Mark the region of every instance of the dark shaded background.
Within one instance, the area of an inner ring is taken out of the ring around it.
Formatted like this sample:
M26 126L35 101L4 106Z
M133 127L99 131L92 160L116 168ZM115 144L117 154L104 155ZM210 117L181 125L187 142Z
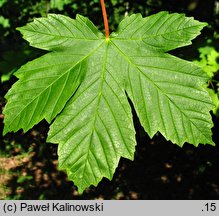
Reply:
M2 134L3 126L3 115L0 114L0 199L219 199L219 140L218 136L219 124L218 118L212 115L214 123L213 138L217 147L199 145L197 148L185 143L183 148L166 141L159 133L151 140L140 125L137 117L133 109L134 121L137 133L136 137L138 142L134 162L122 158L112 181L103 179L97 187L89 187L81 197L72 182L69 182L65 174L57 170L57 146L45 142L49 125L44 121L25 134L20 131L16 133L9 133L3 138ZM0 3L0 76L5 77L6 81L0 84L0 112L1 114L6 102L4 96L8 90L17 79L12 75L14 71L26 62L44 54L42 51L30 47L15 29L31 21L36 17L46 16L50 12L65 14L73 18L79 13L90 18L99 28L103 29L99 0L71 1L64 5L58 3L59 1L34 0L30 1L22 0L11 0ZM199 54L197 50L200 46L210 45L218 49L219 13L219 2L212 0L205 1L201 0L138 0L134 1L114 0L106 2L111 30L114 30L125 14L141 13L145 16L164 10L175 12L185 13L189 16L194 16L197 20L208 22L209 26L202 31L202 35L195 39L192 46L175 50L172 53L182 58L190 60L198 58ZM1 21L2 16L7 22Z

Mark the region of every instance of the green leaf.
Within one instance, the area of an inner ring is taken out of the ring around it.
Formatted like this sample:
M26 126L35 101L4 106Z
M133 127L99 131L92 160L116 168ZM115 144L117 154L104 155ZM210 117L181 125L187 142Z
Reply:
M16 83L6 96L8 100L4 114L6 115L5 122L4 133L11 131L16 131L22 128L26 131L45 118L50 123L54 118L64 107L66 103L75 92L84 76L84 71L86 71L87 65L83 63L85 59L89 57L102 42L99 37L97 29L85 18L78 15L76 20L72 20L64 16L59 15L49 15L48 18L35 19L34 23L29 23L27 26L20 28L21 33L24 33L24 37L29 41L32 46L42 49L56 51L47 54L33 61L28 63L22 67L15 74L20 80ZM74 34L70 32L74 30ZM65 23L69 24L66 27Z
M194 63L200 66L209 76L209 77L213 77L215 73L219 70L219 63L218 65L219 54L215 49L214 47L206 46L207 47L203 47L199 48L200 58L199 62L198 60L194 61Z
M219 56L219 52L216 51L214 47L206 46L204 47L199 48L200 58L200 60L195 60L194 63L200 66L207 74L212 80L213 78L218 71L219 69L219 62L218 64ZM218 92L218 88L214 89L207 89L210 95L215 106L214 107L212 111L217 117L219 114L219 103ZM211 87L213 86L212 82L215 82L211 80L210 79ZM217 85L218 87L218 84Z
M50 0L50 4L52 9L56 8L61 11L63 10L65 5L72 3L72 0Z
M6 0L0 0L0 8L8 1Z
M59 144L58 152L60 169L66 170L70 179L77 185L80 192L91 185L96 185L103 177L112 178L121 156L133 160L136 142L131 110L128 100L130 98L144 128L151 138L159 130L167 140L182 146L186 141L196 146L200 143L205 144L214 144L211 138L212 121L209 112L213 107L211 99L205 87L208 76L199 67L192 63L175 57L165 52L173 49L191 44L191 40L200 34L200 30L206 25L180 14L169 14L165 11L145 18L138 14L127 17L120 23L117 32L112 33L108 41L87 18L78 15L75 20L59 15L50 15L46 18L40 18L19 29L32 46L51 51L51 52L25 65L15 74L20 79L6 95L8 102L4 110L5 118L5 127L4 132L17 131L20 127L26 131L44 118L50 123L56 116L55 121L51 125L47 141Z
M109 45L109 43L104 43L98 51L90 57L87 64L91 66L87 68L87 75L74 97L69 101L65 109L57 118L50 130L48 141L60 144L58 153L60 168L65 169L71 167L69 170L69 178L74 180L80 191L84 190L90 184L96 185L104 176L112 180L112 178L121 156L126 158L133 159L135 143L135 133L132 118L131 110L123 86L122 79L118 80L117 71L117 67L112 66L111 59L115 57L113 49ZM123 60L120 56L113 62L118 66ZM98 64L93 64L98 60Z
M118 0L111 0L112 5L115 6L118 2Z
M200 30L207 24L205 23L201 23L197 21L192 18L188 18L183 14L168 14L168 12L160 12L160 13L144 18L142 18L141 14L135 14L128 17L123 20L120 24L118 28L117 35L118 33L117 39L124 41L128 41L134 44L133 42L138 43L142 43L148 49L155 49L158 51L168 51L173 49L191 44L191 40L200 34Z
M0 26L2 26L4 28L9 28L10 26L9 19L5 18L2 16L0 16Z
M219 116L219 95L218 90L216 93L215 90L211 89L208 89L209 94L211 97L214 104L214 109L212 110L214 115Z

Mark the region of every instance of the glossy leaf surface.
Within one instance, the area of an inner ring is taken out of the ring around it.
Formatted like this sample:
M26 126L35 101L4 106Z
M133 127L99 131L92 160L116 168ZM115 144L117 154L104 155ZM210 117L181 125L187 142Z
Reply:
M128 100L130 98L145 130L151 137L159 131L167 139L181 146L186 142L196 145L201 144L213 144L211 137L212 120L209 112L212 108L212 101L204 86L209 77L199 67L187 61L175 57L165 52L191 44L191 40L195 38L206 24L196 21L181 14L169 14L165 11L160 13L144 18L138 13L125 18L120 24L117 31L111 34L110 39L106 39L88 19L78 15L75 20L61 15L50 15L46 18L40 18L19 29L31 46L50 51L49 53L21 67L16 74L19 79L6 96L8 102L4 110L5 118L5 124L4 133L22 128L26 131L45 118L49 122L56 118L49 129L48 142L58 143L59 168L67 171L69 177L77 185L80 192L91 185L96 185L103 177L112 178L119 161L123 157L133 160L136 142L131 110Z

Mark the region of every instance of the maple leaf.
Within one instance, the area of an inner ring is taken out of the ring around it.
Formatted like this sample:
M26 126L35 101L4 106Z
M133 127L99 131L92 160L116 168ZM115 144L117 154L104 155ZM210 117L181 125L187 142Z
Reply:
M119 25L118 30L112 33L108 41L97 29L92 22L80 15L74 20L62 15L49 14L47 18L39 18L19 29L31 46L50 51L45 55L24 65L15 74L19 79L6 95L8 101L4 110L5 120L4 133L22 128L25 132L44 118L49 122L56 118L51 125L47 142L58 143L59 168L67 171L69 177L77 185L80 193L91 184L96 186L103 177L112 178L121 156L133 160L136 142L131 110L127 96L131 99L142 125L151 138L158 130L165 138L181 146L186 142L196 145L200 144L212 144L211 133L212 122L209 112L212 108L212 101L204 86L208 77L200 68L192 63L173 56L165 52L191 44L191 40L195 38L206 24L180 14L169 14L165 11L160 13L144 18L138 13L125 18Z

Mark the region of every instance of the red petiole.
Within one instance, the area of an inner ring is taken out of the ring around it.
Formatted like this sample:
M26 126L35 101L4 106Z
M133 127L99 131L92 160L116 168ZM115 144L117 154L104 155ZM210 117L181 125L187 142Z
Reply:
M106 38L108 41L109 37L109 28L107 16L105 5L105 4L104 0L100 0L102 11L104 23L105 31Z

